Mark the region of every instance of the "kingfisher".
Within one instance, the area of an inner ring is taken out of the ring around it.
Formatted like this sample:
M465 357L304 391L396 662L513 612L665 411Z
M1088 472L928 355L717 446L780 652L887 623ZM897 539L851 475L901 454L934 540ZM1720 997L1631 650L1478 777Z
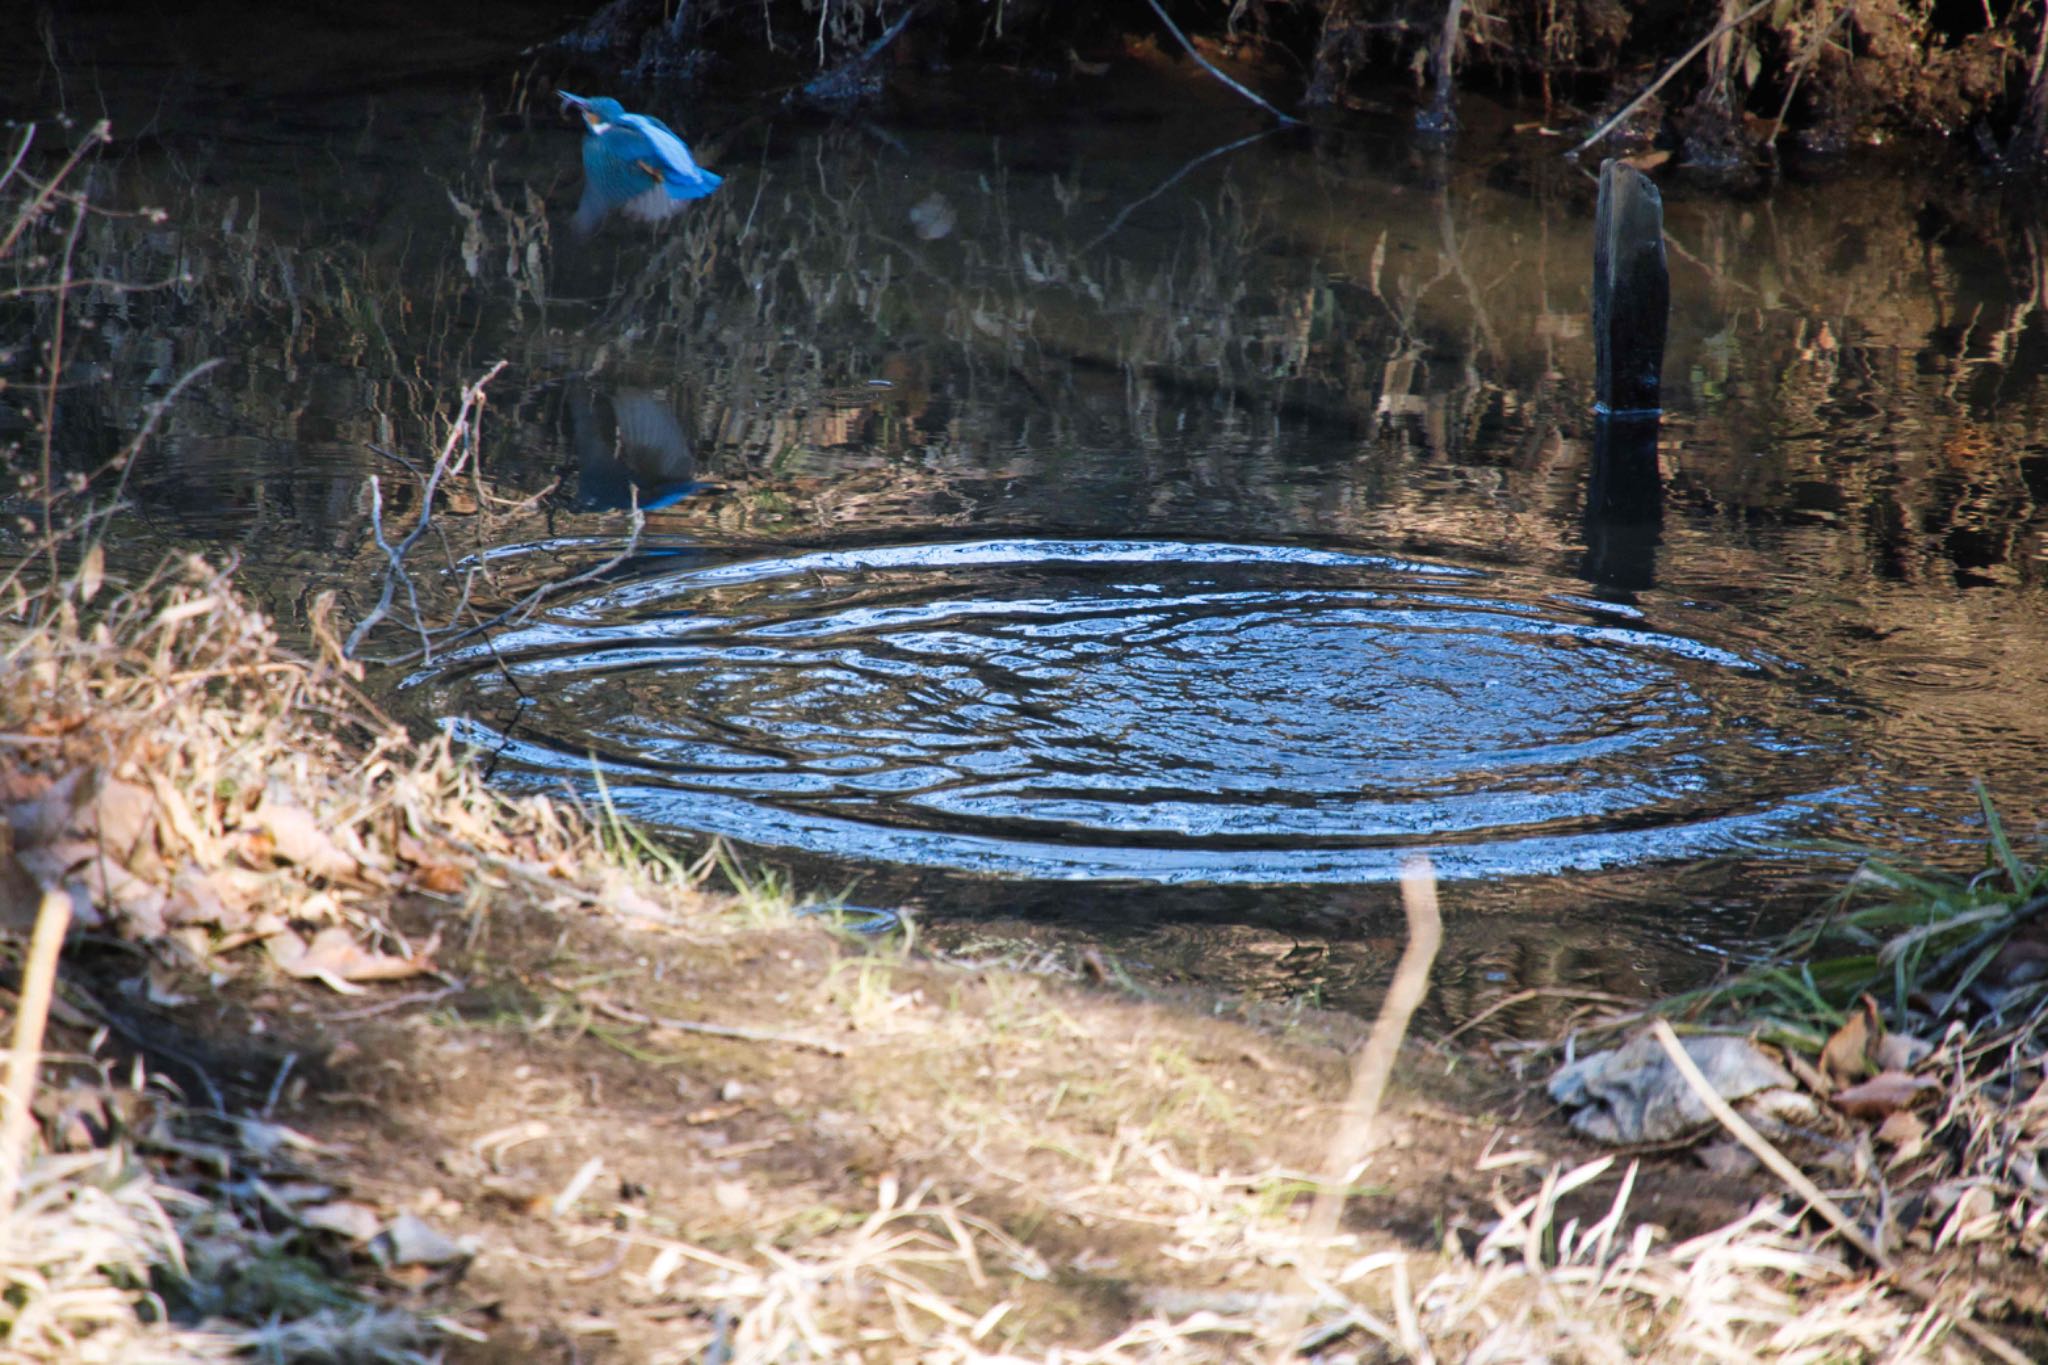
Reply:
M708 196L721 182L721 177L699 166L682 140L659 118L626 112L616 98L579 96L562 90L560 99L580 112L587 126L582 151L586 185L573 223L580 234L590 233L612 209L620 209L638 221L660 221L678 211L683 202Z

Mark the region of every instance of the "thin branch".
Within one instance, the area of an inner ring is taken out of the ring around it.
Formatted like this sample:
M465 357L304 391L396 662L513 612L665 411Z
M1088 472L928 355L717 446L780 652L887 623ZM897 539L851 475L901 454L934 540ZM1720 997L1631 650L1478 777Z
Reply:
M59 187L90 150L109 137L109 125L104 120L93 127L51 179L41 183L39 194L20 210L6 238L0 241L0 259L9 255L21 235L53 197L60 197ZM68 196L75 202L82 201L83 196ZM22 153L27 150L24 142Z
M539 586L499 613L454 633L444 633L438 642L443 649L450 648L502 625L522 619L547 599L571 588L604 576L628 560L636 551L646 516L635 505L628 538L616 553L604 561L567 579ZM381 667L409 663L427 657L428 650L416 650L405 654L367 660Z
M586 1004L598 1014L628 1024L744 1041L776 1044L817 1051L833 1057L847 1057L848 1049L840 1044L805 1036L736 1026L650 1015L619 1005L597 996L580 997L573 991L567 991L571 998ZM559 989L566 989L550 978L549 983Z
M1449 0L1434 54L1434 72L1435 88L1429 109L1417 117L1418 126L1426 131L1445 133L1455 130L1457 119L1452 107L1455 53L1464 0Z
M355 627L344 647L345 654L351 658L371 629L389 613L398 582L403 579L414 604L415 625L421 628L424 652L431 657L431 644L419 619L416 595L409 575L404 572L404 558L431 523L433 499L439 482L454 464L458 446L471 426L471 414L483 404L485 387L510 363L499 359L479 380L465 388L460 408L424 485L419 521L395 548L386 541L381 524L382 499L379 481L372 477L373 507L372 511L374 539L390 561L378 605Z
M1271 135L1277 130L1268 128L1201 154L1187 162L1172 175L1144 197L1125 206L1105 229L1079 248L1084 253L1091 250L1116 233L1133 213L1161 195L1199 166L1212 159L1229 153Z
M1575 157L1601 140L1718 38L1747 21L1773 4L1777 0L1757 0L1750 7L1720 24L1684 53L1651 84L1579 144L1568 152L1567 156Z
M47 358L48 382L41 413L42 436L40 454L42 531L49 546L48 564L51 583L58 581L59 570L54 533L55 506L59 496L54 477L54 447L57 393L62 372L69 285L75 248L84 223L84 207L75 207L71 228L66 237L59 274L60 288L56 293L57 304Z
M1286 125L1298 125L1303 121L1281 111L1267 100L1222 71L1201 54L1186 35L1167 13L1158 0L1146 0L1153 11L1197 63L1218 80L1237 93L1266 110Z
M1834 17L1815 34L1796 63L1779 110L1771 125L1771 146L1775 147L1800 86L1834 30L1855 13L1855 5L1851 3L1845 5ZM2044 24L2044 36L2048 36L2048 24Z
M180 282L180 275L175 273L161 279L139 284L106 277L88 277L59 282L23 285L0 291L0 300L9 300L42 293L56 293L71 289L101 288L117 292L137 292L161 289Z
M96 479L110 469L118 468L122 473L113 494L117 500L122 494L134 459L169 409L186 387L200 377L224 363L221 358L210 358L194 366L178 378L160 398L146 408L144 421L133 436L115 456L93 473L91 478Z
M32 122L25 126L12 159L4 172L0 172L0 189L4 189L21 165L33 140L37 125Z

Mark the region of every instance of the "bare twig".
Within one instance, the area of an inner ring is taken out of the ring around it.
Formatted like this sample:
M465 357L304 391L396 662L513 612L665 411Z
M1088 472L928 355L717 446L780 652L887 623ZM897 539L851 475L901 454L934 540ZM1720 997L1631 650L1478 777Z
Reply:
M635 553L644 524L644 515L636 507L633 513L628 538L616 553L597 565L566 579L536 587L516 602L493 616L479 621L458 631L452 628L437 641L444 649L457 645L504 624L519 620L539 606L543 601L568 589L602 577L623 563ZM408 663L421 659L428 651L416 650L400 655L368 660L383 667Z
M6 237L0 240L0 259L10 254L20 236L53 198L62 197L59 187L87 154L109 137L109 125L103 120L92 128L50 180L40 183L40 190L36 197L21 208ZM26 139L16 156L16 165L26 151ZM82 196L76 196L73 202L82 202ZM29 183L37 183L31 175Z
M1149 193L1124 207L1104 229L1080 248L1085 254L1118 232L1133 213L1161 195L1199 166L1212 159L1227 154L1271 135L1275 129L1265 129L1224 145L1214 148L1191 159Z
M649 1015L596 997L583 997L597 1013L624 1023L745 1041L777 1044L818 1051L836 1057L848 1056L848 1050L840 1045L804 1036L735 1026Z
M450 471L463 438L470 431L472 414L483 403L486 386L510 363L499 359L483 376L464 390L461 406L424 485L419 520L395 548L385 540L381 525L381 491L373 477L373 520L376 542L390 560L378 605L353 629L343 649L351 659L369 631L389 613L398 583L403 579L410 594L413 584L404 569L404 558L431 523L433 498L440 479ZM424 638L424 627L415 608L415 623L422 628L424 653L431 658L431 641Z
M1567 154L1574 157L1596 144L1660 89L1674 76L1717 39L1769 7L1776 0L1757 0L1750 7L1724 21L1678 58L1653 82Z
M0 172L0 190L4 188L20 167L34 138L36 124L31 122L24 127L13 156L4 172Z
M1826 47L1832 32L1856 12L1854 2L1845 5L1828 22L1818 27L1796 62L1779 110L1771 125L1771 139L1774 146L1802 83L1821 51ZM2044 25L2043 36L2048 38L2048 25Z
M1303 121L1281 111L1267 100L1222 71L1202 55L1187 36L1167 13L1157 0L1146 0L1153 11L1196 62L1218 80L1237 93L1266 110L1284 124L1297 125Z

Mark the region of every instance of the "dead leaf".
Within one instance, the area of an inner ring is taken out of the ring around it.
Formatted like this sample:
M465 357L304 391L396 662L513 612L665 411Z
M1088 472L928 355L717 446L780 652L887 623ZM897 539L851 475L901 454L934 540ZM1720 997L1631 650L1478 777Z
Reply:
M414 884L421 889L435 894L448 895L458 895L469 883L469 870L450 862L423 862L418 865L413 878Z
M145 772L158 803L173 832L185 842L199 861L206 864L217 863L219 855L215 842L195 815L185 797L167 777L152 768Z
M351 931L343 926L330 926L317 932L309 944L289 929L266 940L272 960L285 974L302 979L315 979L342 993L360 993L359 982L402 979L434 971L430 944L416 956L406 957L380 953L360 945Z
M1833 1086L1846 1086L1871 1074L1876 1068L1875 1055L1884 1035L1884 1028L1877 1004L1870 995L1864 994L1845 1023L1833 1034L1823 1048L1819 1061L1820 1070Z
M1902 1072L1888 1071L1834 1095L1831 1100L1842 1113L1854 1118L1880 1118L1907 1108L1928 1092L1940 1090L1940 1082L1930 1078L1916 1077Z
M1999 1212L1997 1200L1992 1191L1979 1185L1971 1185L1962 1190L1934 1242L1934 1249L1938 1251L1951 1244L1962 1245L1986 1239L1998 1231L2003 1220Z
M1894 1166L1913 1159L1926 1147L1926 1123L1908 1109L1899 1109L1888 1115L1876 1130L1875 1139L1896 1149L1890 1163Z
M1875 1050L1873 1061L1878 1071L1911 1071L1934 1052L1934 1044L1909 1034L1886 1033Z
M79 601L83 604L90 604L97 595L104 581L105 562L103 545L98 540L91 544L82 557L75 580Z
M330 878L352 877L360 872L359 862L340 848L304 807L267 793L262 802L247 819L250 828L270 838L272 857L296 864L317 875Z
M229 927L230 914L211 877L188 865L180 870L172 881L163 912L166 924L185 925L218 925Z
M97 905L114 919L124 937L142 939L159 937L166 930L165 909L168 899L164 889L135 876L119 863L107 858L95 858L87 861L77 870L76 878L86 889Z
M306 1228L336 1233L358 1243L367 1242L383 1229L383 1218L375 1208L345 1199L300 1209L297 1214L298 1220Z
M378 1237L371 1253L386 1267L420 1266L434 1267L467 1260L473 1253L468 1246L449 1237L410 1211L400 1213Z
M141 784L108 775L102 778L89 805L79 813L83 820L75 826L80 832L95 835L106 854L119 860L138 873L147 875L162 868L157 856L155 835L158 805L154 792Z

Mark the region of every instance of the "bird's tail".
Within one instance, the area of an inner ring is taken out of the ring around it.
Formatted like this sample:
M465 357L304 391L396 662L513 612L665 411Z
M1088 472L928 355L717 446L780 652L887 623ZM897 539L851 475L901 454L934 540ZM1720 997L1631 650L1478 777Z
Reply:
M673 200L688 200L706 197L722 183L722 177L701 167L695 167L693 175L664 180L668 195Z

